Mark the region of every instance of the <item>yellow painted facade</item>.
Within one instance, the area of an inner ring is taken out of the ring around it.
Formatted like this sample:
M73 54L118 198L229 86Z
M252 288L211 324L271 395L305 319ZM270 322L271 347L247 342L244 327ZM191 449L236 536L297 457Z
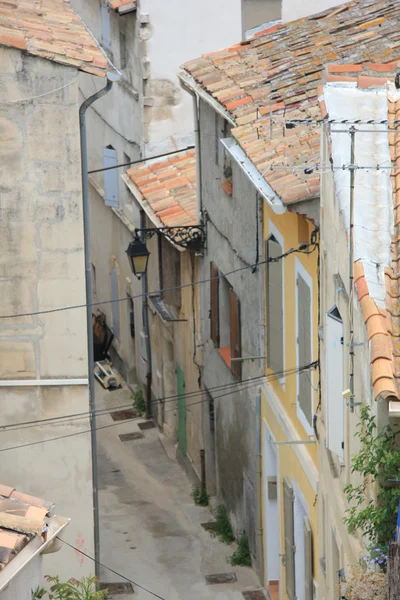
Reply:
M265 365L266 381L261 390L261 505L264 557L263 584L269 586L273 600L286 598L285 550L283 502L283 479L287 479L293 487L295 499L295 520L304 513L308 518L312 529L314 591L317 587L319 566L318 561L317 500L318 446L314 438L312 426L306 426L297 402L298 380L296 369L300 366L297 355L297 299L296 279L298 271L311 285L311 325L312 361L318 360L318 248L309 247L310 254L293 253L283 259L284 335L284 377L279 378ZM273 235L283 247L283 253L310 242L314 224L301 215L289 211L277 216L264 202L263 217L263 232L264 248L269 237ZM268 464L268 452L276 459L277 503L276 514L268 498L268 478L271 474L271 468ZM318 402L318 369L308 371L312 384L313 408L314 415ZM278 570L277 557L268 557L268 551L279 554L279 585L275 583ZM295 589L297 598L306 598L304 591ZM265 300L265 332L268 328L266 304ZM296 578L296 589L301 578L297 571ZM277 532L279 537L275 542L275 551L272 537L276 537ZM295 553L295 560L304 560ZM268 349L265 343L265 357ZM279 442L292 442L286 445ZM279 526L275 523L278 516Z

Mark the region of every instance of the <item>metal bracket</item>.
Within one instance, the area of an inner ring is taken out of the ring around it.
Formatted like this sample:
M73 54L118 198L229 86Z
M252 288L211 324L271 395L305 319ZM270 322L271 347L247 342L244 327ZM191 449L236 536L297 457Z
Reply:
M135 229L135 233L138 237L142 235L144 239L150 239L155 235L163 235L173 243L183 248L187 248L192 250L195 252L200 252L204 247L206 238L206 234L204 224L194 225L175 227L159 227L151 228Z
M365 344L364 342L360 342L358 343L354 342L350 342L346 344L346 347L351 347L364 346Z

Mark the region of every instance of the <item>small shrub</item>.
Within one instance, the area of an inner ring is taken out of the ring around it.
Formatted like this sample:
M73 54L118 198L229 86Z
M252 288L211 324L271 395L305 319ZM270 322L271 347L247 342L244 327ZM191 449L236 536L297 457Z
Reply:
M209 528L210 533L215 536L219 538L222 543L231 544L235 539L230 519L228 513L223 505L218 505L216 509L216 520L210 523Z
M143 392L140 388L134 392L133 397L133 405L138 415L138 416L142 416L146 411L146 403Z
M196 486L193 486L192 493L193 494L191 494L195 504L199 506L208 506L209 504L209 495L205 489L202 493L201 489Z
M48 590L39 587L32 591L32 600L39 600L45 596L50 600L105 600L108 596L108 590L99 591L95 591L96 577L84 577L80 580L70 579L66 582L60 582L59 576L46 576L45 578L48 583L52 584Z
M229 559L230 564L234 566L252 566L251 554L250 552L248 540L247 535L243 534L238 541L237 549L235 551Z

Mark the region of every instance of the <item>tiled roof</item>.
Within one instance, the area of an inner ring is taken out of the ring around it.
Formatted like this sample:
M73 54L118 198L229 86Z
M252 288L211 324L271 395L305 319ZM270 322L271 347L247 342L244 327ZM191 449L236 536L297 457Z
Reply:
M47 523L46 522L53 505L39 498L16 491L14 488L0 484L0 571L5 568L22 549L35 537L39 535L45 539L47 531Z
M73 66L83 71L105 77L107 62L96 43L72 8L69 0L0 0L0 44L26 51L30 54L42 57L64 65Z
M278 25L258 34L252 39L188 62L182 67L233 116L237 126L231 133L271 186L286 204L318 196L319 186L316 176L300 169L294 173L284 169L272 169L275 164L294 165L319 161L319 127L310 125L288 130L281 123L270 128L270 114L276 119L315 117L320 116L318 101L318 87L325 64L342 62L355 64L370 61L370 72L380 71L375 63L388 63L400 57L400 30L398 23L400 0L390 1L355 0L346 4L300 20Z
M126 10L136 10L137 6L137 1L135 0L107 0L107 3L110 7L112 9L119 12L124 12L124 7L125 9Z
M197 224L196 181L196 167L195 150L179 152L167 158L155 162L146 161L128 170L127 175L139 191L147 204L155 223L166 226L174 226L193 225Z

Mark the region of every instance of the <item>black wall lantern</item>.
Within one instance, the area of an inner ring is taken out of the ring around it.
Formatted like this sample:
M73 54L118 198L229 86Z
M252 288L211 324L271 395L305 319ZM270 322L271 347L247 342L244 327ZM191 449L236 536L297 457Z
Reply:
M132 271L139 280L142 275L146 274L148 262L149 257L150 253L147 248L146 243L140 240L140 239L137 235L130 243L126 251L130 264Z

